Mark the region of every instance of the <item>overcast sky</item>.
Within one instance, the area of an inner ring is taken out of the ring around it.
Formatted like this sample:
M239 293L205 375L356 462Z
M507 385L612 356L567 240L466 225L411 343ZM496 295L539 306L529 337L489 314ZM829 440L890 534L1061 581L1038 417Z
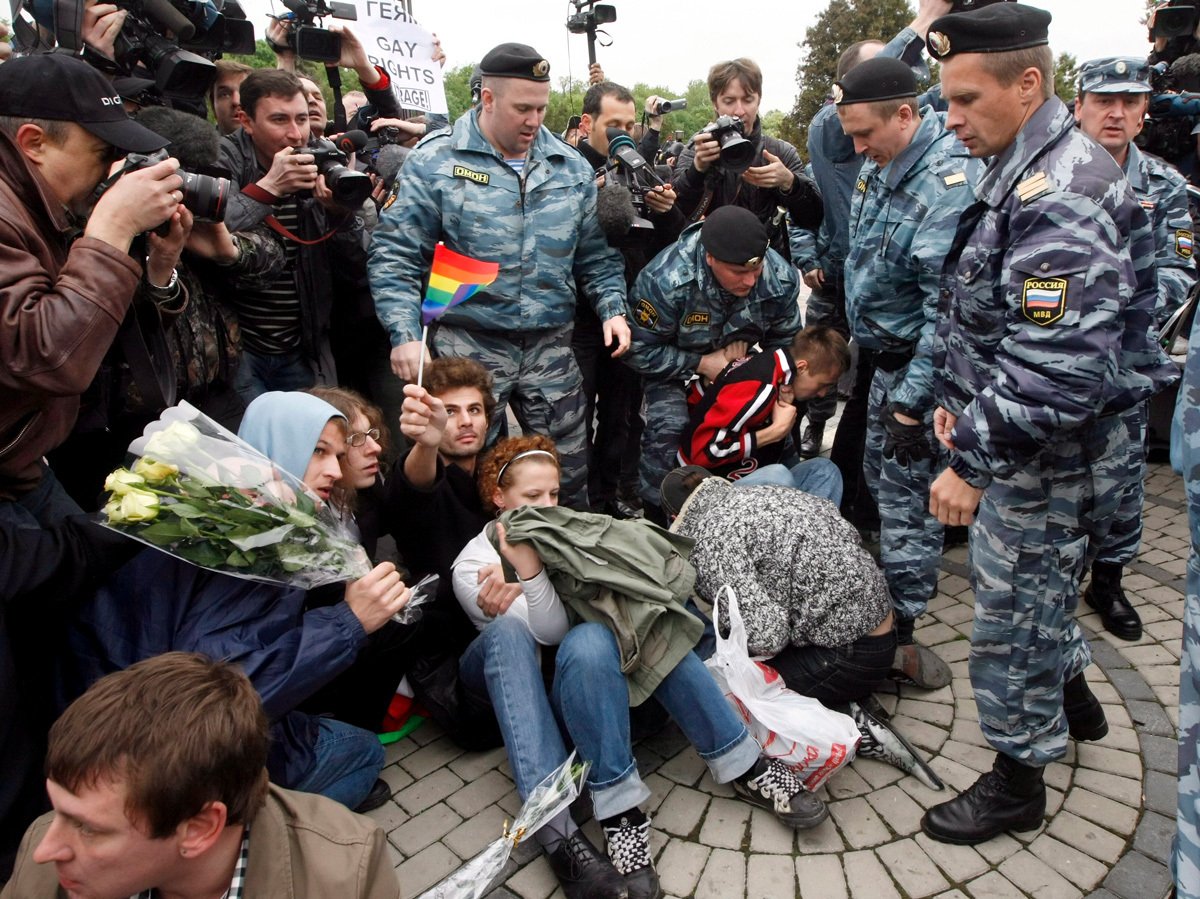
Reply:
M610 79L632 86L636 82L667 85L681 92L690 80L705 78L709 64L720 59L749 55L764 69L763 110L791 110L797 91L795 73L805 32L825 2L765 0L749 4L735 0L686 0L680 4L645 0L614 0L619 19L607 27L612 46L597 48L598 59ZM509 4L484 3L479 0L413 0L413 12L420 23L439 35L451 66L477 62L492 46L508 40L531 44L549 59L554 82L568 74L587 79L587 37L569 34L564 25L571 6L566 0L522 0ZM1150 50L1140 21L1144 8L1143 0L1042 0L1037 4L1054 14L1050 35L1053 51L1073 53L1080 61L1110 55L1144 55ZM263 15L272 10L285 11L279 0L240 0L262 37Z

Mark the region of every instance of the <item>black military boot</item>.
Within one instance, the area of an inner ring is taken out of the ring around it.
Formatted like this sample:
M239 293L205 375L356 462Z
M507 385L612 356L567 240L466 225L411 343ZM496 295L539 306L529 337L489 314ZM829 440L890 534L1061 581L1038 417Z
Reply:
M1025 765L999 752L992 770L984 774L969 788L954 799L930 808L922 818L921 827L926 834L938 841L961 845L972 845L984 842L1006 831L1030 831L1041 825L1046 811L1046 794L1043 779L1043 768Z
M1064 713L1067 720L1070 734L1076 741L1101 740L1108 732L1108 724L1102 707L1099 701L1091 691L1083 674L1081 673L1064 683Z
M813 423L809 421L805 425L802 431L800 444L798 450L800 457L804 460L813 459L820 455L822 448L825 423Z
M1084 594L1084 600L1087 605L1098 612L1105 628L1120 639L1135 641L1142 637L1142 623L1139 615L1129 602L1121 585L1123 565L1112 563L1097 562L1092 564L1090 584Z

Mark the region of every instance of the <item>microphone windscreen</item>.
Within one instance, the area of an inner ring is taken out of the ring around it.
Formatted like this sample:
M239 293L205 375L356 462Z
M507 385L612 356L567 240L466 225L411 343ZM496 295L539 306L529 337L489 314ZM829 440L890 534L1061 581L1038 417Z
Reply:
M623 185L613 182L610 178L598 192L597 205L597 217L602 229L607 237L614 238L625 236L638 217L632 201L632 196L628 188Z

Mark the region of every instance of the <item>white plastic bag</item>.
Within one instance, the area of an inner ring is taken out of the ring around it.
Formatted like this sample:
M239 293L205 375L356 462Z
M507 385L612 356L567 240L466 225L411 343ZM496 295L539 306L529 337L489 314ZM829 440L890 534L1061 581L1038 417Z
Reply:
M780 760L791 768L810 791L815 791L834 773L853 759L861 736L851 716L829 710L818 701L789 690L776 670L765 664L753 661L748 654L746 634L733 589L727 586L718 593L717 604L725 597L730 625L729 638L723 638L717 628L715 653L705 663L728 700L763 749L764 756ZM719 617L714 606L713 619Z

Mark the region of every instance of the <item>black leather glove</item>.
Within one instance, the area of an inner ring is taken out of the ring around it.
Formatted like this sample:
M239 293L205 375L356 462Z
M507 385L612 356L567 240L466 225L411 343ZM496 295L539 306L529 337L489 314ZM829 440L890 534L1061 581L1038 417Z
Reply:
M894 458L898 464L908 467L915 463L932 459L933 453L929 428L921 421L914 425L908 425L897 420L892 406L887 406L883 412L886 433L883 448L883 457Z

